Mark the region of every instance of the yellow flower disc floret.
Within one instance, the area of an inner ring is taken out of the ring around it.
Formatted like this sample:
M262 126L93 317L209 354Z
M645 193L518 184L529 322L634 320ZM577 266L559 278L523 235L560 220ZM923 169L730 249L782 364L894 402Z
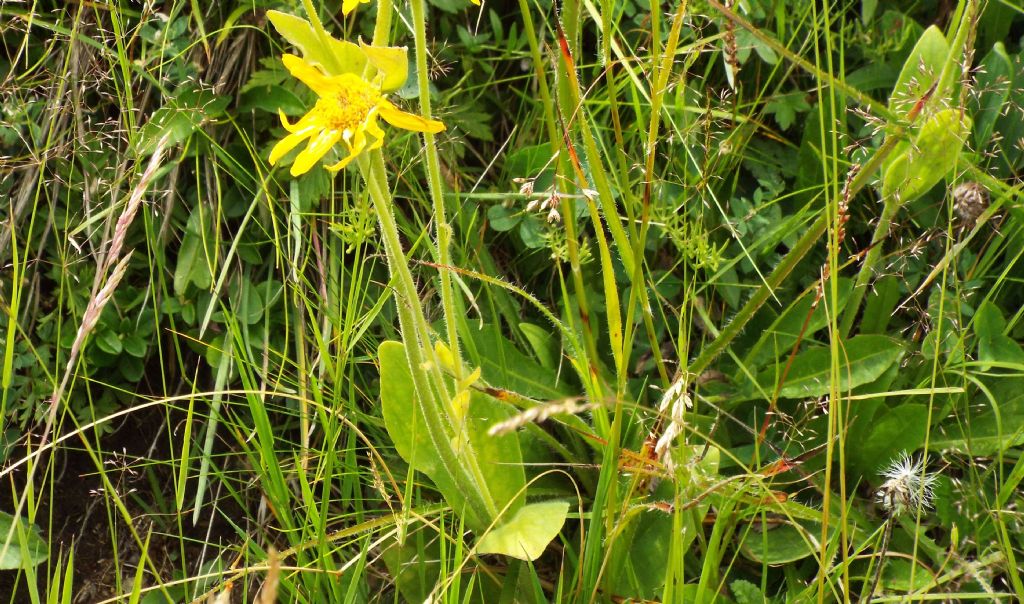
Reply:
M430 120L402 111L385 98L378 87L351 72L329 77L309 63L294 55L284 55L282 60L291 73L318 94L319 98L314 107L295 124L290 123L283 113L279 111L282 124L289 134L276 144L272 150L269 159L272 165L297 146L308 139L308 145L296 157L290 171L293 176L308 172L337 142L343 142L349 154L327 169L334 171L342 169L364 150L380 148L384 135L376 120L378 115L393 126L413 131L435 133L445 130L441 122Z

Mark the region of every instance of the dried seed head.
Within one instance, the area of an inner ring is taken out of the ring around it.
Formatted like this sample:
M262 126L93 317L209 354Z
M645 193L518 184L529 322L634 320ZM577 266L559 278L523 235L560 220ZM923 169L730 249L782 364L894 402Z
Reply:
M934 497L934 488L937 478L937 474L929 474L925 469L927 458L915 459L904 453L881 471L881 475L887 479L876 493L876 499L890 516L897 516L906 511L915 511L920 508L930 508Z
M520 184L519 193L525 196L529 196L533 194L534 190L534 179L524 179L518 178L513 180L519 184Z
M668 414L670 420L656 444L655 449L656 454L669 471L673 471L675 466L671 454L671 447L676 438L683 433L685 426L684 411L693 408L692 400L688 394L685 382L684 376L680 375L673 382L663 395L659 405L659 412Z
M989 201L987 190L978 183L973 181L959 183L953 191L954 210L962 222L963 226L968 228L972 227L978 218L988 206Z

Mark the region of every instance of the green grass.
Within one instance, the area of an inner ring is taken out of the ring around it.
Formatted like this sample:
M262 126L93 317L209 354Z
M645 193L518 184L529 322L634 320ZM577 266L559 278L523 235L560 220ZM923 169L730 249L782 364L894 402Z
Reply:
M1024 10L1007 1L839 3L695 0L651 8L644 0L493 1L479 8L461 0L361 4L347 17L337 1L276 0L139 4L40 1L0 6L0 157L0 348L0 479L0 599L12 602L605 602L768 602L1017 601L1024 599L1020 480L1024 479L1024 272L1024 147ZM292 178L293 153L271 167L269 151L283 135L278 108L295 123L318 99L281 64L283 52L314 58L327 37L409 48L395 63L356 68L357 75L409 73L388 98L404 111L443 121L446 131L428 137L382 123L385 142L334 175L319 166ZM889 482L882 472L904 453L925 463ZM307 34L288 34L270 9L312 21ZM924 476L935 492L922 506ZM522 559L519 539L537 551Z

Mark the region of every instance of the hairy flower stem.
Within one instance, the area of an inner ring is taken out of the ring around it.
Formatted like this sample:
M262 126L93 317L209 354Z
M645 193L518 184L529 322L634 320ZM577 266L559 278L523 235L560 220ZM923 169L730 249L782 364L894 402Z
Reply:
M430 133L424 133L424 149L426 157L427 180L433 208L436 232L437 258L440 265L440 293L448 343L454 359L452 370L456 382L462 378L462 365L457 332L455 294L449 269L451 265L450 248L452 229L446 217L439 158L434 135ZM427 58L426 25L426 11L425 0L412 0L411 5L413 21L418 91L422 117L431 119L431 110Z
M409 367L417 395L415 403L420 406L429 436L438 453L440 463L458 487L476 519L481 522L489 522L498 516L498 511L471 448L456 454L452 441L450 398L447 394L440 366L430 346L429 329L406 258L401 246L397 227L391 208L393 201L388 190L388 183L382 155L379 149L356 158L375 209L395 292L395 299Z

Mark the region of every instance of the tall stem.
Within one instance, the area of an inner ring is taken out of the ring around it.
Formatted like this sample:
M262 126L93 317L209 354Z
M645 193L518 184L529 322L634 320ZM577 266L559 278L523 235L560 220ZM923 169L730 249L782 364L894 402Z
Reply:
M429 436L439 456L441 464L460 490L476 518L482 523L487 523L496 517L498 512L484 480L470 455L458 455L452 446L451 431L443 380L436 359L427 360L426 355L433 356L430 351L428 326L419 301L417 291L401 245L396 224L391 209L392 200L388 190L382 155L379 150L373 150L369 157L361 156L357 159L375 209L393 281L401 331L417 398Z
M450 245L453 231L446 217L439 158L434 133L424 133L424 149L426 157L427 178L429 191L433 207L436 232L438 261L441 267L439 272L441 285L440 291L448 344L454 359L452 370L456 379L461 379L462 366L457 333L455 294L450 272L447 268L451 266ZM431 109L427 57L426 26L426 13L425 0L412 0L411 4L414 30L415 54L419 97L422 117L429 119L432 114Z

